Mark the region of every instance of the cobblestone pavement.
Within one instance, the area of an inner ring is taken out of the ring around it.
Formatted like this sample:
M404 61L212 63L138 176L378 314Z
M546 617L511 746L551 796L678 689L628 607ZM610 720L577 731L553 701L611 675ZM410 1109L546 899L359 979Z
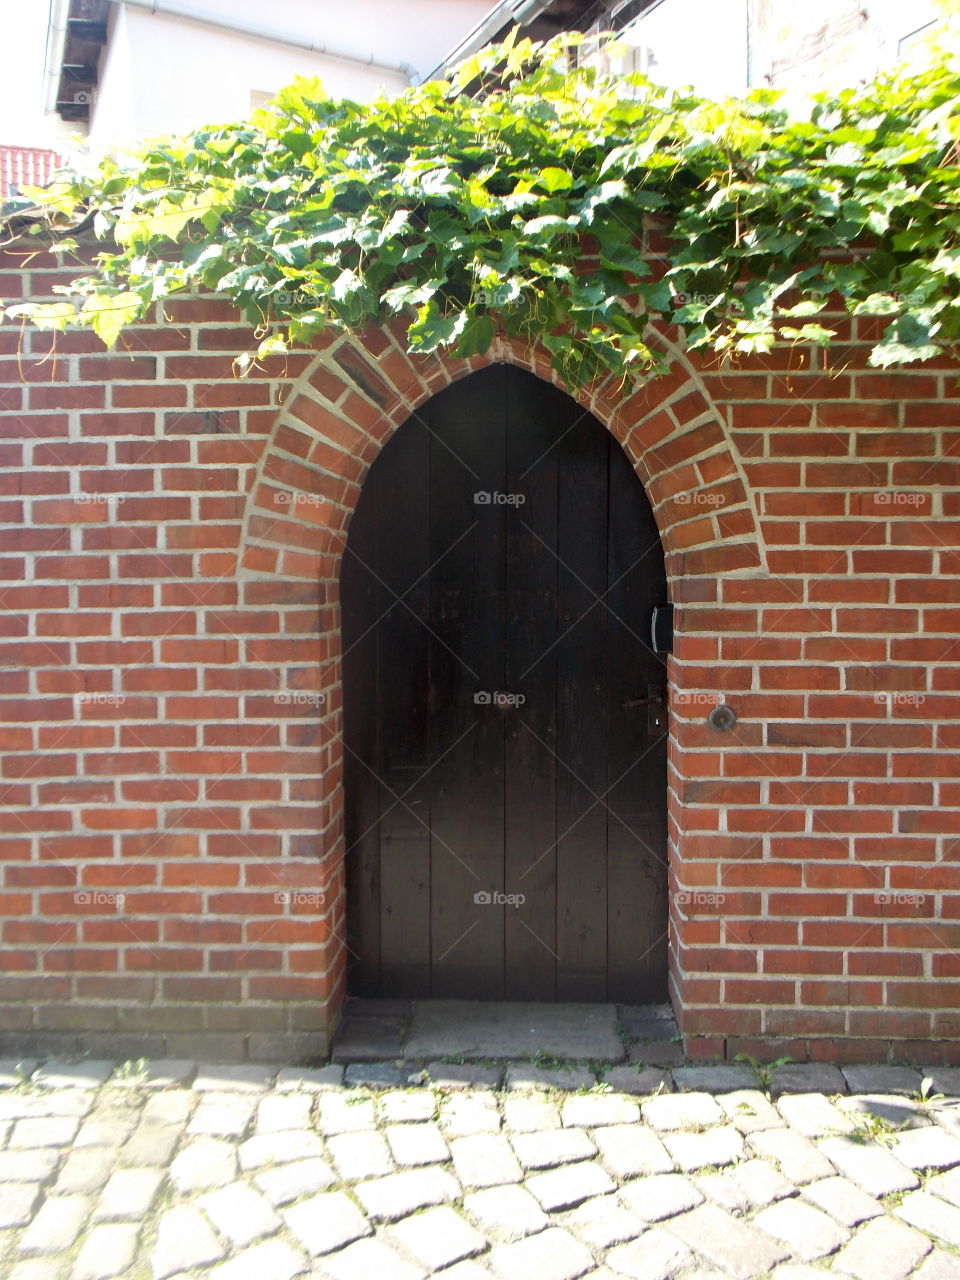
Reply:
M156 1062L132 1068L91 1061L0 1063L0 1274L7 1280L168 1280L210 1276L212 1280L416 1280L436 1273L448 1280L572 1280L584 1276L638 1280L774 1277L778 1280L822 1280L825 1272L855 1280L960 1280L960 1069L931 1069L925 1088L920 1072L900 1067L783 1066L763 1082L747 1067L614 1067L597 1076L584 1067L430 1065L425 1072L386 1063L305 1069Z

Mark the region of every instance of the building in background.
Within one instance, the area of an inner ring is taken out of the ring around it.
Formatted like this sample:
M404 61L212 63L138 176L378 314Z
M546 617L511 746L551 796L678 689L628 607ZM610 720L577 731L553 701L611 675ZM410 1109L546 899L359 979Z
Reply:
M629 0L619 5L598 6L608 11L592 18L598 28L605 25L618 31L631 52L620 62L621 69L641 72L656 81L676 88L691 86L705 97L741 96L753 87L768 87L783 91L787 104L797 104L814 92L856 87L902 61L925 56L928 38L946 25L946 5L935 0L914 0L908 7L895 0L806 0L802 5L793 0Z
M332 95L364 100L446 74L459 60L519 26L522 34L544 40L564 29L619 32L630 51L616 65L674 87L690 86L706 97L738 96L755 86L782 89L789 104L816 90L854 87L901 60L925 52L925 37L944 25L951 0L823 0L633 0L379 0L356 0L348 6L310 0L274 0L266 13L260 0L51 0L44 89L46 109L83 134L94 151L158 134L185 132L202 125L244 118L298 75L317 75Z
M347 5L294 0L206 0L51 0L44 92L46 107L87 137L94 150L158 134L186 132L203 125L245 118L298 75L319 77L330 94L367 101L382 90L394 94L423 78L490 9L489 0L357 0Z

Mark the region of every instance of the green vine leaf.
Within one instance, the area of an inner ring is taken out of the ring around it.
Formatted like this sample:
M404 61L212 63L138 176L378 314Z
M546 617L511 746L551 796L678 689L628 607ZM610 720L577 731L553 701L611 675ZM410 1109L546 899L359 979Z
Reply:
M923 71L884 76L866 87L816 98L807 118L791 118L768 89L722 104L652 84L642 76L612 77L577 59L578 33L537 44L512 33L503 43L477 52L445 79L364 104L330 98L315 79L298 79L249 120L143 146L139 153L107 158L91 173L60 172L50 188L30 191L43 222L9 224L32 251L42 231L63 261L77 248L77 224L90 225L100 249L92 270L58 289L60 301L16 305L0 316L51 330L86 324L110 347L124 327L170 296L210 289L230 299L258 331L258 348L238 355L238 369L312 341L327 327L354 333L399 316L410 351L476 355L488 350L496 333L547 348L556 371L572 390L606 374L638 380L661 373L665 361L647 341L650 323L663 318L680 329L688 347L732 359L786 342L828 346L838 339L829 312L890 318L870 357L877 368L955 356L960 322L960 68L948 53Z

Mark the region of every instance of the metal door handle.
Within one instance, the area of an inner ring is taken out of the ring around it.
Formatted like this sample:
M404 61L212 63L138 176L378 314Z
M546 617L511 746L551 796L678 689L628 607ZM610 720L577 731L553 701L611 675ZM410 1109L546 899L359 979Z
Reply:
M655 705L663 705L667 702L666 694L666 690L656 686L657 691L649 693L647 697L640 697L625 701L622 705L624 709L636 708L637 707Z

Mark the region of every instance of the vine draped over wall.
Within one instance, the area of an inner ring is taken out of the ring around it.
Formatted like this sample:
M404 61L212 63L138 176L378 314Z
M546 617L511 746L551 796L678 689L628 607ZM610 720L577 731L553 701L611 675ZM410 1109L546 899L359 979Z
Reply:
M544 45L510 39L463 62L452 77L366 104L329 99L316 81L298 80L249 122L200 130L190 137L149 143L133 156L106 159L91 174L67 173L36 199L45 216L16 238L28 247L48 241L70 261L79 218L106 244L93 271L61 289L62 302L16 306L6 312L48 329L88 323L111 346L124 326L173 294L200 288L227 295L258 329L259 351L241 356L241 363L304 343L331 326L355 331L396 314L404 317L411 352L448 347L461 357L486 350L497 331L545 345L566 384L579 387L605 372L648 376L660 363L643 338L652 317L681 326L689 347L728 352L761 352L780 339L829 345L835 334L820 320L839 293L850 312L888 317L870 360L879 367L927 360L955 347L960 324L960 69L946 57L921 74L885 77L863 89L817 99L808 119L790 119L769 90L719 104L653 85L638 75L610 78L591 65L568 69L579 36L566 34ZM643 233L652 218L661 231L662 255L645 254Z

